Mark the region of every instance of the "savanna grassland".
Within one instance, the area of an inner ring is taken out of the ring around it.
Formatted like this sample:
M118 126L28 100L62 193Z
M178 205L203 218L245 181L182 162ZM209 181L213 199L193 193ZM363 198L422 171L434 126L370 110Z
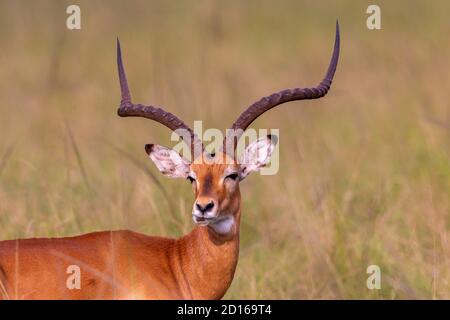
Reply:
M65 26L69 1L0 1L0 238L69 236L104 229L130 229L148 234L177 237L194 227L189 214L193 199L189 182L164 178L144 154L144 143L158 143L172 147L168 129L144 119L121 119L116 114L120 96L115 61L115 38L119 35L134 101L164 106L190 124L201 118L206 126L223 129L231 124L244 108L262 96L285 88L316 85L324 75L331 53L336 17L341 25L341 57L332 90L325 99L289 103L260 117L253 128L280 128L280 171L274 176L253 175L242 183L243 205L240 258L234 280L225 299L251 299L372 298L389 299L450 298L450 26L448 1L377 1L382 11L382 30L371 31L366 28L366 1L78 1L82 11L82 30L69 32ZM381 266L382 290L366 289L366 267L372 264Z

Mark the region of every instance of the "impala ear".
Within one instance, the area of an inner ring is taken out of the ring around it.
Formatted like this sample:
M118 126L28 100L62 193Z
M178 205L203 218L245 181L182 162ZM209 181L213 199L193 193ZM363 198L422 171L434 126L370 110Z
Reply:
M264 137L254 141L246 148L244 152L241 156L239 162L241 169L241 180L248 176L251 172L257 171L268 164L273 151L278 141L278 137L274 135L268 135Z
M148 144L145 146L145 150L148 155L162 174L172 178L187 178L190 171L189 165L190 166L189 162L182 157L175 151L159 145L153 144Z

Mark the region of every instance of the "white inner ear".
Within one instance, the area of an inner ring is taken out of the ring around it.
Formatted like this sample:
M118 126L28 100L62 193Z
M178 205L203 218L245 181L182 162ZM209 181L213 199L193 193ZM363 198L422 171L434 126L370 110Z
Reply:
M149 156L161 173L169 177L176 178L187 178L190 170L189 167L189 162L183 158L175 151L158 145L153 145L152 149Z
M272 135L261 138L253 142L246 148L244 152L241 156L239 162L241 166L241 179L243 179L252 172L257 171L269 163L271 155L273 151L278 140L277 137Z

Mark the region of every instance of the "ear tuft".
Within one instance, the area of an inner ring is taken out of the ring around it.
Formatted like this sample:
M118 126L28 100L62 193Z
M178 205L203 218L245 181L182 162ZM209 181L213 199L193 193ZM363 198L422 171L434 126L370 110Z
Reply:
M145 147L145 152L148 153L146 154L150 156L151 152L153 152L154 146L154 144L146 144Z
M278 142L278 137L277 135L269 134L267 136L268 141L269 139L274 147L275 146L276 146Z

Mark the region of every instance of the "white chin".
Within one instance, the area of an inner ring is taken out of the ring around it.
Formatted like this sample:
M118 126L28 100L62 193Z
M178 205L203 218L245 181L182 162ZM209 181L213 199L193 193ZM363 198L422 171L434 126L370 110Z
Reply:
M204 219L197 217L193 215L192 217L195 224L202 226L206 226L210 224L210 223L214 221L211 219Z
M234 217L230 215L225 216L215 220L211 225L211 226L217 233L222 234L227 234L232 231L235 222Z
M217 233L222 234L226 234L232 231L235 221L233 216L229 215L213 218L201 218L194 215L193 216L193 222L200 226L209 226L214 229Z

